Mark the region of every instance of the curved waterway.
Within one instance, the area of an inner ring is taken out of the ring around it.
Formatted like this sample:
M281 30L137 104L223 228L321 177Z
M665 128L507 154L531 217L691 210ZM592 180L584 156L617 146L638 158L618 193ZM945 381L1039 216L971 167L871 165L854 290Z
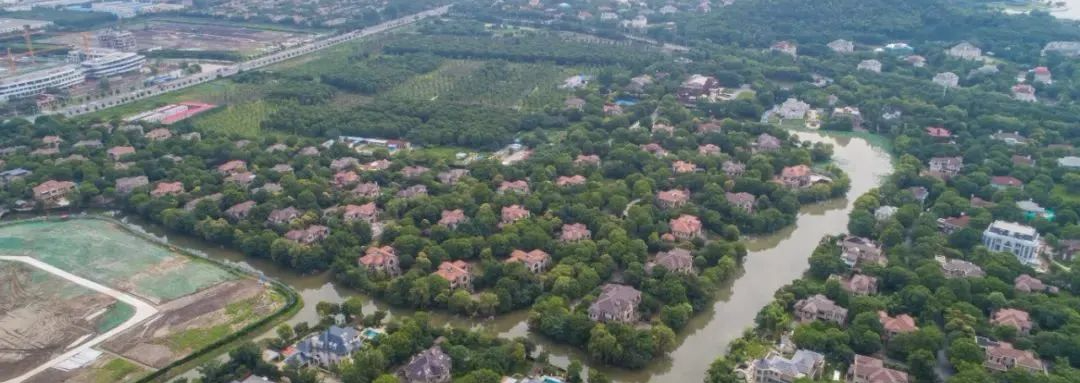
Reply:
M851 188L844 198L803 206L794 225L774 234L746 239L748 252L740 274L721 289L711 310L695 315L686 327L679 332L679 346L668 357L650 364L647 368L633 371L605 368L600 368L617 382L701 382L711 362L727 351L728 344L752 326L757 312L771 301L776 290L798 278L808 267L808 258L822 237L845 232L850 212L856 197L879 185L883 177L892 172L891 158L885 150L860 137L826 135L820 132L795 132L801 140L834 144L834 162L848 174L851 180ZM305 300L305 308L288 322L318 322L315 305L319 301L339 302L350 296L361 296L366 300L365 313L372 313L376 308L386 310L393 316L411 314L412 310L391 308L356 291L334 285L327 274L302 276L264 259L246 257L240 253L213 246L197 239L171 234L167 238L176 245L204 252L213 258L246 264L295 288ZM482 329L510 338L523 336L531 339L551 355L550 362L565 367L572 357L587 364L588 357L578 350L551 342L527 331L527 309L488 320L465 318L439 313L431 313L432 319L439 324ZM156 235L166 235L160 227L130 219Z

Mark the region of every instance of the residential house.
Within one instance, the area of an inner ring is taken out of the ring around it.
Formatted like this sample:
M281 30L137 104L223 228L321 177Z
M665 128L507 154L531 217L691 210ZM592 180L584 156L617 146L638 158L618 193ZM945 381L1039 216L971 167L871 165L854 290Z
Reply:
M31 175L32 171L22 168L17 168L15 169L7 170L0 173L0 184L7 184L13 181L23 179L27 176Z
M285 164L277 164L271 168L271 170L277 173L289 173L293 172L293 168L291 165Z
M338 172L346 170L355 169L359 164L359 160L355 158L351 157L343 157L332 160L329 168L333 171Z
M1021 369L1033 374L1040 375L1046 374L1046 370L1043 362L1030 351L1015 349L1011 343L1000 341L994 341L988 338L976 336L976 343L984 350L985 358L983 365L985 367L993 372L1006 372L1012 369Z
M234 174L239 172L243 172L247 170L246 163L241 160L230 160L218 166L217 169L218 173L228 175Z
M416 185L413 185L399 191L396 195L400 198L408 199L426 196L428 195L428 191L426 185L420 184Z
M332 182L335 187L339 188L343 188L353 184L360 181L360 176L356 172L352 171L339 171L333 175L333 179Z
M507 262L520 262L525 265L527 269L534 273L539 273L543 272L550 262L550 256L545 251L538 249L534 249L534 250L527 252L520 250L514 250L506 261Z
M60 145L65 141L61 137L54 135L51 135L42 137L42 147L54 149L59 149Z
M600 158L596 155L591 155L581 154L576 157L574 162L576 165L599 166L600 162Z
M709 121L702 122L696 125L696 131L701 134L720 133L722 132L722 124L714 120L707 120Z
M304 229L295 229L287 232L284 237L289 240L303 244L311 244L324 239L328 237L330 230L328 227L320 225L312 225Z
M438 173L437 177L441 183L448 185L452 185L456 184L465 176L469 174L469 170L465 169L450 169L450 170Z
M352 189L351 193L357 197L373 199L378 197L380 193L380 188L378 184L373 182L368 182L366 183L361 183Z
M523 207L519 205L510 205L512 206L503 207L501 210L501 224L505 225L510 224L519 220L528 218L532 215L528 210Z
M358 258L358 265L364 268L370 273L378 273L393 276L400 274L400 268L399 259L394 248L390 246L385 246L379 247L373 246L369 246L365 251L364 255Z
M1073 57L1080 56L1080 42L1074 41L1053 41L1047 43L1041 51L1041 55L1045 56L1049 53L1059 54L1065 57Z
M929 174L940 179L946 180L959 174L963 167L963 158L959 156L954 157L934 157L929 160Z
M921 204L925 204L925 202L929 195L929 191L925 187L919 186L911 187L905 190L910 193L915 200Z
M788 55L794 58L797 57L797 46L793 42L787 41L780 41L775 43L770 47L770 51L778 52L784 54Z
M457 260L452 262L445 261L441 263L434 274L450 282L450 288L453 289L461 288L466 289L471 289L471 276L470 272L471 266L467 263L461 260Z
M1039 258L1042 247L1040 236L1035 228L1017 223L998 220L992 223L983 233L983 244L991 251L1012 253L1022 263L1033 266L1039 266L1041 262Z
M379 212L377 206L374 202L370 202L362 205L347 204L344 208L343 216L342 217L345 222L349 222L357 220L361 220L366 222L372 224L378 221L378 216Z
M957 259L946 260L940 259L942 271L946 278L980 278L985 276L985 272L977 265L968 261Z
M132 177L128 177L120 178L115 181L115 192L119 195L126 195L132 193L137 188L145 186L149 184L148 177L144 176L134 176Z
M1022 310L1010 308L1004 308L993 312L990 323L996 326L1006 326L1016 328L1020 334L1025 335L1029 334L1033 327L1033 323L1028 312Z
M672 165L672 169L674 173L679 174L683 174L696 172L698 170L697 166L693 163L688 161L676 160Z
M560 235L560 240L564 242L575 242L583 240L587 240L591 238L591 232L586 225L579 223L575 223L571 224L563 224Z
M645 93L646 88L654 83L654 79L649 75L645 74L643 75L637 76L630 79L630 83L624 88L627 92L635 94L641 94Z
M461 224L468 220L462 209L455 209L453 210L443 210L441 213L441 217L437 224L445 226L451 229L455 229Z
M255 174L251 172L237 172L239 173L234 173L228 176L224 179L225 182L230 183L237 184L245 187L253 183L256 178Z
M1017 201L1016 205L1020 210L1024 212L1025 218L1028 220L1033 220L1037 218L1041 218L1050 221L1054 219L1055 215L1053 211L1043 207L1034 201L1029 199L1030 200Z
M982 58L982 53L981 49L968 42L963 42L950 48L946 52L946 54L951 57L966 60L977 60Z
M1027 293L1042 292L1046 291L1051 292L1057 292L1056 288L1045 285L1042 281L1027 274L1022 274L1014 279L1014 289L1019 292Z
M1029 102L1033 102L1037 101L1035 93L1035 88L1029 84L1022 84L1015 84L1011 89L1013 98L1019 101Z
M417 178L430 171L430 169L426 167L422 166L408 166L401 169L401 174L407 178Z
M225 214L229 217L235 220L245 219L249 215L251 210L256 206L256 202L250 200L248 201L242 202L232 206L230 208L226 209Z
M745 173L746 165L742 163L738 162L728 161L724 161L722 165L722 169L726 176L730 178L736 178L741 176Z
M150 141L162 141L168 139L172 137L172 132L165 128L158 128L152 130L148 132L143 136Z
M992 176L990 182L991 186L997 189L1001 189L1010 188L1014 187L1023 189L1024 185L1022 181L1014 177L1010 176Z
M810 186L811 169L806 165L797 165L783 168L778 179L780 183L789 188L801 188Z
M453 361L437 344L412 357L409 361L398 373L400 379L405 383L449 383L452 379L452 374Z
M114 161L118 161L122 158L127 155L133 154L137 151L134 147L130 146L117 146L109 149L106 152L109 159Z
M291 206L286 208L273 210L269 215L267 221L271 224L286 224L299 217L303 214L301 211Z
M613 322L632 323L637 320L637 306L641 301L641 292L627 285L609 283L603 285L600 296L592 303L588 309L588 313L591 320L595 322Z
M376 160L362 165L360 168L363 171L380 171L388 169L392 163L389 161L384 159L382 160Z
M849 267L857 268L859 265L870 264L874 264L880 266L884 266L888 263L883 250L876 242L869 239L861 237L848 235L841 239L839 243L842 252L841 257Z
M795 316L799 321L804 323L819 320L833 322L843 326L845 322L848 310L835 304L833 301L820 294L817 294L798 301L794 304Z
M850 41L841 39L837 39L827 44L830 49L837 53L852 53L854 50L854 43Z
M754 360L751 364L752 376L751 383L792 383L798 380L817 380L822 377L825 361L824 355L813 351L798 349L790 358L786 358L777 352L771 352L764 358Z
M878 292L878 281L876 277L860 274L855 274L850 277L840 277L839 280L841 288L846 291L854 295L860 296L873 295Z
M777 110L777 112L782 119L801 119L805 118L806 114L812 108L809 104L794 98L788 98L781 104Z
M515 181L503 181L498 188L498 192L501 194L504 194L508 192L518 194L528 194L530 191L530 187L528 182L523 180L517 180Z
M722 153L721 148L713 144L703 144L705 145L700 145L698 149L698 153L705 156L714 156L718 155Z
M660 134L673 135L675 131L675 127L667 124L661 123L654 123L651 128L651 133L656 134Z
M561 176L557 178L556 183L557 186L562 187L581 185L585 184L586 178L580 175L575 175L571 176Z
M1034 82L1046 84L1052 84L1052 76L1051 72L1046 66L1040 66L1033 69L1034 77Z
M746 192L732 193L728 192L724 194L727 202L736 208L747 213L752 213L756 201L756 197L752 194Z
M901 314L894 317L889 316L887 312L883 311L878 311L879 320L882 325L885 332L884 337L886 340L891 339L900 334L910 333L918 330L914 318L907 314Z
M935 75L931 81L936 84L946 88L953 88L958 87L959 83L959 76L952 72L943 72Z
M876 73L880 73L882 68L882 64L880 61L873 59L866 60L862 60L857 66L857 70L861 70L870 71Z
M893 217L899 209L897 207L888 205L884 205L877 208L874 212L874 216L877 221L885 221Z
M1034 159L1029 155L1023 156L1025 155L1019 155L1015 154L1011 156L1011 161L1014 165L1021 166L1033 166L1035 163Z
M669 224L671 230L671 234L676 238L682 240L689 240L700 237L703 237L702 225L698 217L691 215L684 214L676 218L671 220Z
M673 190L662 191L657 194L657 203L662 208L668 209L681 207L689 201L690 194L688 191L679 189L671 189Z
M156 198L165 196L170 195L178 195L184 193L184 187L182 182L177 181L175 182L160 182L156 185L155 189L150 192L151 196Z
M566 109L570 109L583 110L586 105L587 104L585 100L577 97L570 97L565 100L564 104Z
M676 91L676 95L680 102L687 104L694 104L700 100L707 100L714 91L720 88L718 80L714 77L697 74L693 74L686 80L682 82L680 86Z
M926 59L922 56L918 55L908 55L903 60L914 67L919 68L924 67L926 63Z
M943 127L937 126L930 126L925 128L926 131L929 136L938 140L947 140L951 138L951 132Z
M609 116L615 116L622 115L623 111L622 107L616 104L612 103L605 103L602 108L604 115Z
M654 143L647 144L641 145L641 149L658 157L662 157L667 155L668 153L663 147L658 144Z
M952 234L968 226L970 222L970 216L963 214L956 217L946 217L937 219L937 225L940 231L948 235Z
M63 205L66 201L65 197L71 192L76 190L76 184L69 181L64 181L48 180L32 188L34 199L46 204L58 204Z
M362 344L362 339L358 331L351 327L341 327L332 324L327 330L304 338L293 347L296 352L286 357L285 363L290 366L302 366L315 365L327 368L350 358L353 353L359 350Z
M849 367L846 377L846 383L907 383L909 380L907 373L889 368L885 367L883 361L879 359L856 354L853 362Z
M674 248L674 249L657 253L653 261L646 264L645 267L646 271L651 272L656 266L660 266L669 271L678 273L687 274L693 273L693 257L688 249L681 248Z
M991 138L995 140L1002 141L1006 144L1011 146L1020 145L1024 145L1028 143L1028 139L1022 135L1017 132L1004 132L999 130L999 131L991 135Z
M320 153L319 149L313 146L307 146L300 149L297 153L298 156L304 156L309 157L318 156Z

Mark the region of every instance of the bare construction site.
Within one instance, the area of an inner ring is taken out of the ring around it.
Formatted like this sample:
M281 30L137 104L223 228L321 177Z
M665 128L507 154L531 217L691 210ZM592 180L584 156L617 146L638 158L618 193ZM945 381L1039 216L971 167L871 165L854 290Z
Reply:
M134 380L209 345L243 327L275 312L284 306L284 298L257 280L231 272L203 260L187 256L132 234L114 223L94 218L64 221L21 223L0 227L0 382L120 382Z

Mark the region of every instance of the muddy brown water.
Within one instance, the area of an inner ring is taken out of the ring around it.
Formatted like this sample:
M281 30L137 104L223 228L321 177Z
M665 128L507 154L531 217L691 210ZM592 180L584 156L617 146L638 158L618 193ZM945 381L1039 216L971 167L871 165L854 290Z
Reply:
M617 382L702 382L711 361L727 351L728 344L752 325L757 312L770 302L775 291L801 276L808 266L808 259L813 249L823 236L844 233L855 198L878 186L883 177L891 173L893 164L887 151L860 137L827 135L817 132L795 132L801 140L834 144L834 162L851 177L851 188L846 197L805 206L800 211L796 224L771 235L747 238L747 247L749 251L740 274L721 289L711 309L696 315L678 335L680 345L667 357L654 362L644 369L632 371L602 367L598 367ZM307 305L287 323L316 322L315 303L322 301L339 302L350 296L359 296L365 299L364 313L373 312L376 308L386 310L393 316L410 315L414 310L393 308L353 290L337 286L332 282L329 274L299 275L264 259L249 257L185 236L169 234L167 239L174 244L206 253L213 258L246 264L297 289ZM555 344L527 330L528 310L523 310L499 316L492 320L460 317L437 312L430 314L437 323L489 331L508 338L528 337L550 354L551 363L565 367L571 358L580 360L589 368L587 355L571 347ZM149 232L164 236L166 231L157 226L129 218L129 222L143 227ZM271 332L262 337L276 336Z

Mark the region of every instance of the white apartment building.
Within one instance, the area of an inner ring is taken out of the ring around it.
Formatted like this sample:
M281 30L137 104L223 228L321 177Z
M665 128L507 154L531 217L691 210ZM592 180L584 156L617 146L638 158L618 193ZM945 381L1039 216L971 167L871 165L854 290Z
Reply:
M45 69L0 79L0 101L7 101L13 99L34 96L42 93L48 88L62 89L85 82L85 76L82 69L74 65L63 65L63 66Z
M1040 265L1039 256L1042 245L1039 234L1034 228L1014 222L1001 221L999 220L992 223L983 233L983 244L992 251L1013 253L1023 264L1035 266Z

